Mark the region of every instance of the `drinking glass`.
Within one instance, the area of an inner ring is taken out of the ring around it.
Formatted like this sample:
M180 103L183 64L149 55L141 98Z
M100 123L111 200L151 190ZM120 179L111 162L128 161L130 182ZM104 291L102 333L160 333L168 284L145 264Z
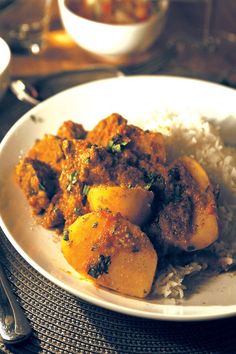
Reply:
M40 53L46 47L46 35L49 24L51 0L11 0L7 6L3 7L0 11L0 36L4 38L8 43L13 51L18 52L28 52L34 54Z
M219 81L230 75L235 75L236 51L236 29L235 25L236 9L236 0L171 0L172 7L170 16L173 22L169 27L166 40L170 44L175 46L176 52L175 57L167 69L168 73L201 78L212 79ZM224 72L218 69L224 67Z

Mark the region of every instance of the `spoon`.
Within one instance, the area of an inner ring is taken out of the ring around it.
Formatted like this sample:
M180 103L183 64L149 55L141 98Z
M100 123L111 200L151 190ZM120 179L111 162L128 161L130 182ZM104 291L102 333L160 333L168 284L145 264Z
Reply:
M28 84L27 84L21 80L16 80L11 82L10 87L13 93L19 100L30 104L34 106L40 103L40 99L39 101L36 97L38 97L38 93L36 89L32 86Z
M52 95L58 92L73 86L95 80L100 79L115 77L119 77L124 76L124 73L115 67L109 66L90 66L92 67L83 68L76 70L62 72L50 74L44 79L38 82L41 86L46 87L50 86L50 91L47 97ZM42 100L38 91L37 88L23 81L24 80L13 80L10 85L10 88L13 94L21 101L28 103L33 106L39 104ZM51 84L48 83L51 82Z
M26 317L24 313L13 294L9 285L8 282L0 263L0 334L4 343L13 344L18 343L23 341L29 337L31 333L31 328Z

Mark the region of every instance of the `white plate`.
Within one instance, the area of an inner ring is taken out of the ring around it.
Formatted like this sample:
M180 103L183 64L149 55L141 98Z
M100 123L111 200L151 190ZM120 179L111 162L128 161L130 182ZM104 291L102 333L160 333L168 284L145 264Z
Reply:
M60 243L56 242L52 232L48 231L37 225L31 216L30 211L21 191L14 181L13 176L13 170L19 159L34 144L35 139L43 137L44 133L55 133L63 121L70 119L82 123L88 129L92 128L100 119L104 118L113 112L117 112L128 118L129 122L142 126L142 122L154 115L157 110L167 109L174 112L189 109L203 115L217 118L220 122L225 117L236 114L236 91L222 86L197 80L172 77L156 76L138 76L102 80L82 85L65 91L45 101L24 115L11 129L2 142L0 152L0 206L1 226L10 241L20 254L37 270L51 281L75 295L96 305L119 312L131 315L155 319L170 320L197 320L210 319L230 316L236 314L236 283L229 274L220 275L202 286L201 291L186 300L180 305L171 305L160 302L140 300L119 295L110 291L97 288L90 283L84 281L70 268L60 252ZM29 117L33 115L39 118L37 123Z

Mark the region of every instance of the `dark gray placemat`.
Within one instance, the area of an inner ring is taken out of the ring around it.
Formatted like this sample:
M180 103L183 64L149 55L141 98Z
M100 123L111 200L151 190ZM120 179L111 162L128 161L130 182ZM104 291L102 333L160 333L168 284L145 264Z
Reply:
M29 265L17 252L2 233L0 258L7 276L10 282L11 287L25 312L33 328L33 336L23 344L7 347L0 343L0 349L7 353L120 353L161 353L165 354L182 353L203 354L212 353L236 353L236 339L235 335L236 319L234 318L217 321L189 323L156 321L127 316L100 308L85 302L71 295L48 280Z

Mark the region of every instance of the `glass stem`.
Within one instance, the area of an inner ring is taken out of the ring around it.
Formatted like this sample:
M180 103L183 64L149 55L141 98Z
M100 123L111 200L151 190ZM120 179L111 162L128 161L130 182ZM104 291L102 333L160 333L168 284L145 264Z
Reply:
M206 44L208 43L211 35L211 25L212 21L213 5L213 0L206 0L206 7L204 19L203 28L203 43Z

